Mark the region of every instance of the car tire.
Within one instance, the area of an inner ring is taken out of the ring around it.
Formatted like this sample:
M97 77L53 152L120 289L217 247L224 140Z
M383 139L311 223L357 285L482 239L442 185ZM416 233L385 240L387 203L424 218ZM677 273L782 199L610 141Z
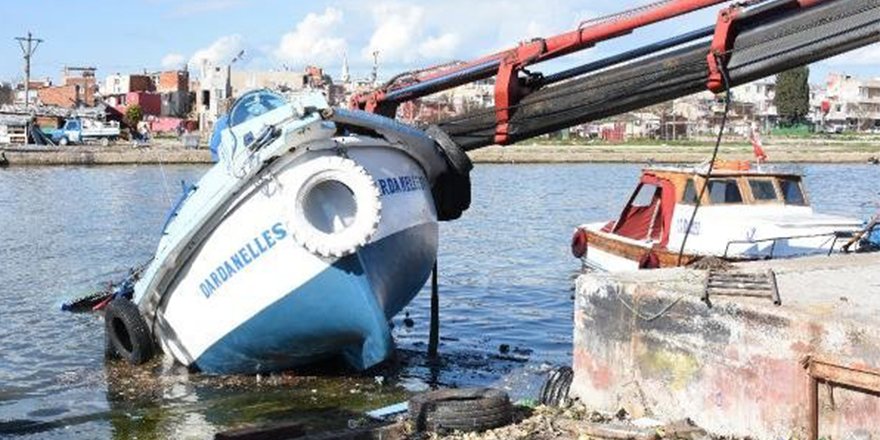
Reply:
M474 388L470 389L451 389L439 390L421 394L410 399L408 406L410 418L415 424L416 430L420 432L435 432L440 433L452 431L477 432L504 426L512 422L513 409L507 394L501 390L485 388Z
M110 355L116 354L133 365L140 365L150 360L153 356L153 344L146 323L135 304L125 298L118 298L111 301L105 309L105 331L108 342L108 346L112 349Z

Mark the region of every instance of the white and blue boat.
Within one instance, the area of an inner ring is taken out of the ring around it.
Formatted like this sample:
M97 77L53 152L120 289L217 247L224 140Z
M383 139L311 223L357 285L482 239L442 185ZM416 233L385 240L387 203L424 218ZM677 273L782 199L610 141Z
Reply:
M187 188L165 227L156 254L135 285L131 300L143 322L108 306L107 329L111 347L128 359L141 348L140 333L176 360L194 370L212 374L255 373L283 370L341 354L353 368L366 369L386 359L394 351L389 320L407 305L425 284L435 262L438 243L438 205L441 219L457 218L469 203L469 162L463 152L436 131L432 138L421 131L386 118L362 112L330 108L320 94L306 94L288 98L262 89L245 95L234 104L219 135L218 162L194 185Z

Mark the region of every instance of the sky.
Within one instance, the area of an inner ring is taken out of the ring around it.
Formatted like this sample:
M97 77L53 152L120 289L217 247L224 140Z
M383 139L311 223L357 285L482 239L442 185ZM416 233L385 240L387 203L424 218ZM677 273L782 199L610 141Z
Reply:
M247 70L300 70L307 64L319 65L336 78L340 75L343 56L347 54L354 77L365 77L370 71L373 50L380 53L380 77L453 60L472 59L534 37L548 36L577 28L582 21L648 3L654 0L445 0L441 1L351 0L325 1L267 0L130 0L122 1L76 0L21 0L9 2L0 21L0 82L23 79L23 58L15 38L30 33L45 40L36 51L32 64L32 78L50 77L57 81L63 66L97 66L99 79L111 74L179 68L188 65L196 71L201 59L226 65L243 49L244 55L232 68ZM643 44L714 23L715 7L667 22L651 26L558 61L538 65L535 70L549 72L613 54ZM864 49L811 65L811 81L820 83L828 72L843 72L862 77L880 77L880 45L876 44Z

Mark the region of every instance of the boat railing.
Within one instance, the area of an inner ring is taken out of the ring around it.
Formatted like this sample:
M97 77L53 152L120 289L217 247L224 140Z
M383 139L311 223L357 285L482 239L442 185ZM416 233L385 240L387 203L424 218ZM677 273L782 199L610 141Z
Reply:
M773 259L777 243L782 240L788 240L812 238L827 237L832 240L827 255L831 255L839 239L850 239L854 237L857 231L833 231L831 232L811 234L786 236L747 240L730 240L725 247L723 258L729 258L730 247L733 245L750 245L769 242L771 243L769 253L764 259ZM753 258L758 260L758 257Z

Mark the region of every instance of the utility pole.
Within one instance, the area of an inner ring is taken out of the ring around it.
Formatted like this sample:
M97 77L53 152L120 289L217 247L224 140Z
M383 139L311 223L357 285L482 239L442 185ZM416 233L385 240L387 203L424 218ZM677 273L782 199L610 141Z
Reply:
M24 56L25 66L25 82L24 86L25 96L25 103L26 109L29 105L29 91L31 59L37 48L44 40L37 38L33 38L31 32L28 32L27 37L17 37L14 39L18 41Z
M372 51L373 61L373 65L371 75L371 81L373 85L377 85L378 81L379 57L379 51Z

